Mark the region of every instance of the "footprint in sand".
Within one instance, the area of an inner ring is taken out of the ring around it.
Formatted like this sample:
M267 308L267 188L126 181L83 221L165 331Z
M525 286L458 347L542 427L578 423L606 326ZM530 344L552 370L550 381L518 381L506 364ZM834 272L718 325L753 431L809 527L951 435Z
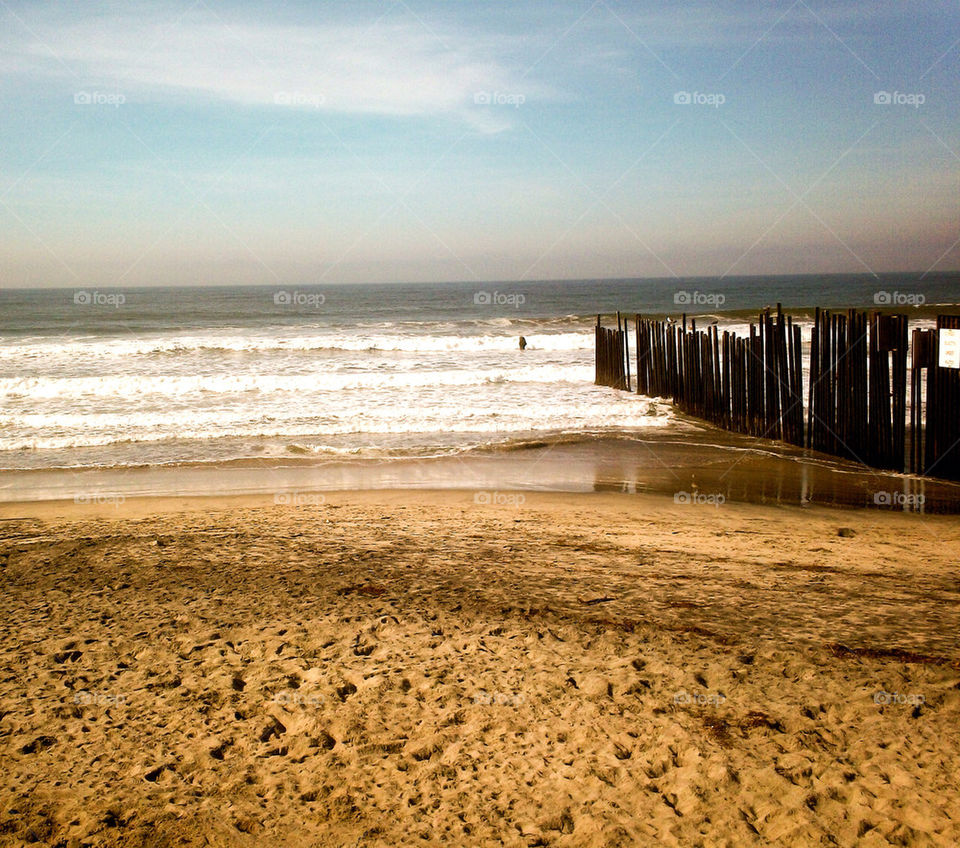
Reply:
M260 733L259 738L261 742L267 742L274 738L286 733L286 728L280 721L275 718L273 718Z
M336 692L337 696L341 702L346 701L346 699L357 691L357 687L353 683L346 681L343 685L336 688Z

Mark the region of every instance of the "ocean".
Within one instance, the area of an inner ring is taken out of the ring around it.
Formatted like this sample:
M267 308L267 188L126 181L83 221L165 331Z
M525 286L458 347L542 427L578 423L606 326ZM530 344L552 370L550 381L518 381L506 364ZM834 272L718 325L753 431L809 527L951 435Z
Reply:
M960 301L960 274L915 275L838 275L676 279L421 284L117 289L0 290L0 471L245 463L281 464L444 456L659 433L681 438L690 425L665 402L593 385L593 328L598 313L686 314L743 332L758 309L779 302L807 327L815 306L875 308L878 303L910 313L915 326L932 326L936 313Z

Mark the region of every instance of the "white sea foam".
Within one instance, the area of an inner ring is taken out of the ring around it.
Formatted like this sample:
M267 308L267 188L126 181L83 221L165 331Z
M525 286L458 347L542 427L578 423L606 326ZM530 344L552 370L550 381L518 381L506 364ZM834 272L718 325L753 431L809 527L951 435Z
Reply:
M445 434L477 434L477 445L488 441L490 436L526 432L554 432L558 430L630 430L638 428L667 426L673 420L667 407L652 405L640 398L631 398L628 405L619 400L601 404L591 402L542 404L529 413L521 410L511 413L496 403L456 408L440 405L421 412L388 407L346 408L343 414L318 422L292 410L285 416L270 416L268 420L247 416L238 408L229 419L222 412L190 413L189 422L173 428L170 416L159 412L76 415L71 413L12 416L3 424L21 435L0 435L0 450L13 451L103 446L127 442L159 442L173 439L198 441L233 437L283 439L306 436L350 436L359 447L376 444L383 435L435 435L437 444L443 446Z
M151 355L201 355L213 352L230 352L243 353L372 351L421 353L464 352L513 352L518 350L518 335L524 334L529 350L558 351L593 351L593 334L577 332L497 334L493 335L440 335L380 334L367 331L356 334L278 335L224 335L213 333L204 335L120 336L112 338L64 336L36 337L0 344L0 359L12 362L44 359L109 358Z
M593 331L588 327L573 330L569 319L538 324L499 318L465 325L461 322L384 323L350 332L269 327L248 331L212 327L185 333L174 328L142 335L121 330L107 336L53 335L6 339L0 345L0 467L34 467L43 462L43 451L58 451L57 464L204 460L214 453L220 459L288 452L295 442L306 452L369 453L389 444L390 451L462 449L510 439L519 433L606 432L665 426L674 419L667 405L652 405L640 397L593 386ZM519 351L517 327L521 325L528 349Z
M175 400L190 395L209 393L226 395L253 392L263 395L275 393L336 392L347 390L381 390L426 387L465 387L496 383L530 383L553 384L565 382L582 383L593 378L592 366L584 365L545 365L513 368L502 367L465 370L439 369L401 372L373 370L361 373L332 372L325 368L310 374L244 373L211 373L190 375L144 374L113 374L100 376L0 378L0 395L26 400L84 398L136 398L139 404L149 396L167 396Z
M523 309L479 302L475 285L331 287L321 311L277 307L273 291L259 288L131 290L122 308L96 309L75 303L72 291L0 292L0 468L227 461L268 457L422 455L494 446L509 447L524 439L591 438L669 427L682 439L687 425L665 404L593 385L595 310L634 309L675 316L677 281L569 281L534 285L504 284L498 289L526 293ZM698 329L711 325L747 337L755 306L777 301L872 304L878 284L874 279L816 278L685 280L682 287L692 291L722 286L730 311L696 317ZM923 290L930 304L956 299L954 277L936 281L884 280L887 290ZM910 326L931 327L937 310L926 309L912 317ZM791 310L808 340L812 309ZM518 350L521 334L528 349Z

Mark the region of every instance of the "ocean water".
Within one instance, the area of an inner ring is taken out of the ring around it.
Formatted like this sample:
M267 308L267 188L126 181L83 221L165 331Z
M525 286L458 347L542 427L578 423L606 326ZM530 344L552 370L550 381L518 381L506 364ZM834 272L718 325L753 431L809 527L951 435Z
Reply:
M912 315L917 326L931 326L935 315L960 300L960 274L932 274L921 279L916 275L795 277L410 285L300 286L136 289L0 290L0 470L122 467L206 463L311 463L358 458L437 456L668 431L682 434L689 426L664 402L593 385L593 327L598 313L686 314L743 332L755 310L780 302L803 323L809 324L813 307L874 307L878 297Z

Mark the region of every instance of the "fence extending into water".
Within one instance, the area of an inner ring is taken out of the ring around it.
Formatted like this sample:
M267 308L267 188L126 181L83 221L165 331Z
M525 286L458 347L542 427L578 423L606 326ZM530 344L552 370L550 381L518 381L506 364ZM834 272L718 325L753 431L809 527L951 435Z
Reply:
M960 481L960 316L938 316L936 330L914 329L908 344L908 316L853 310L833 312L817 308L808 344L809 378L804 389L804 345L801 328L779 307L762 311L746 337L718 329L717 324L698 330L695 322L651 319L635 315L636 391L640 394L671 399L680 410L731 431L771 439L858 461L872 467ZM617 330L604 328L598 315L596 331L596 384L631 391L628 321L617 314Z

